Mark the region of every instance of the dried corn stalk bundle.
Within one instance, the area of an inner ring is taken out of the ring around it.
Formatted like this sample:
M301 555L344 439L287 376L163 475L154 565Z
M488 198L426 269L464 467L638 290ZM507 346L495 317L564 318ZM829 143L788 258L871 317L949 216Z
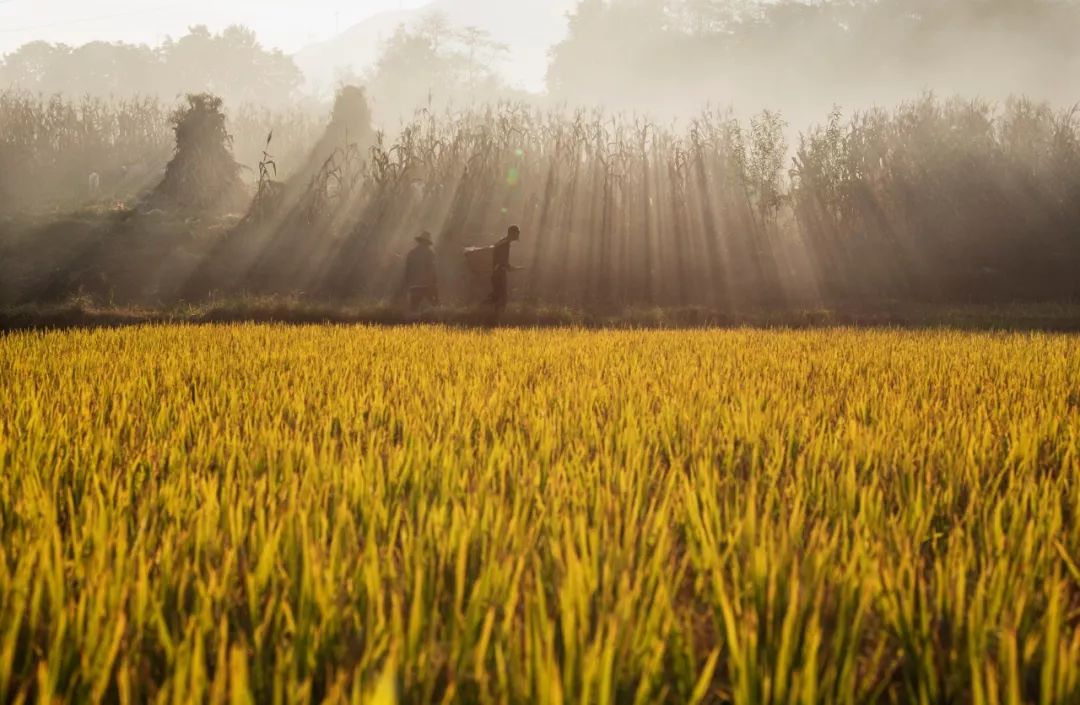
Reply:
M208 94L188 95L188 105L177 110L172 117L176 141L175 155L166 167L164 179L154 191L152 202L156 205L210 212L225 212L242 208L247 204L248 195L240 175L241 168L232 154L232 139L227 130L221 99Z

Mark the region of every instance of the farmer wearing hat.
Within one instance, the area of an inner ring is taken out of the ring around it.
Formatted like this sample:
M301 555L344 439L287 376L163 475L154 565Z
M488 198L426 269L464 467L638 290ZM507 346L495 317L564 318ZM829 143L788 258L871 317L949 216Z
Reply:
M424 231L421 235L415 238L417 245L411 250L406 259L404 289L408 291L409 305L411 309L416 310L425 300L432 305L438 305L439 300L436 261L431 233Z

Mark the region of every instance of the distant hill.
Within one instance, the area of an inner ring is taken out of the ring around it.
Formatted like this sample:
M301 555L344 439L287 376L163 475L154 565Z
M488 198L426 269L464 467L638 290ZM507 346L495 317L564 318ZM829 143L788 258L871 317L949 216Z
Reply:
M454 26L474 26L490 32L495 39L510 46L511 53L504 67L507 78L515 85L527 90L542 90L549 49L564 37L567 27L567 15L577 4L577 0L433 0L427 6L414 10L383 12L355 25L333 39L308 46L293 56L313 88L321 92L332 88L339 70L347 68L360 74L377 59L380 44L392 35L398 26L414 22L426 12L434 10L444 13Z

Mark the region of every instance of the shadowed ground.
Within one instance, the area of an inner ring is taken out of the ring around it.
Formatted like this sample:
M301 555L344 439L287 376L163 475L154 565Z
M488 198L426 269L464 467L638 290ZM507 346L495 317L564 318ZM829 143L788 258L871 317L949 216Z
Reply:
M755 308L723 312L700 308L663 309L659 308L599 312L568 308L511 306L497 323L503 327L646 328L650 329L755 327L766 328L826 328L830 327L951 328L962 330L1080 332L1080 303L945 307L879 302L865 302L830 308ZM26 305L0 309L0 330L98 328L167 323L202 324L246 322L300 324L365 324L389 326L436 324L468 328L494 325L489 312L484 307L431 309L414 315L400 306L386 304L353 306L303 301L296 299L267 297L223 300L199 305L184 305L160 309L101 306L80 299L53 305Z

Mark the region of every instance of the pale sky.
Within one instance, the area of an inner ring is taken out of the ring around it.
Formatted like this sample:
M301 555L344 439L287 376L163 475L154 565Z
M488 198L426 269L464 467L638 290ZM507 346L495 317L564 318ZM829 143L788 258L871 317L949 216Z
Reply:
M0 0L0 54L9 52L26 42L39 39L76 45L95 40L124 41L136 43L157 44L167 36L182 36L192 24L206 24L214 31L231 24L244 24L254 29L264 44L281 48L291 53L313 42L327 39L369 16L385 10L410 9L427 4L425 0L230 0L59 0Z

